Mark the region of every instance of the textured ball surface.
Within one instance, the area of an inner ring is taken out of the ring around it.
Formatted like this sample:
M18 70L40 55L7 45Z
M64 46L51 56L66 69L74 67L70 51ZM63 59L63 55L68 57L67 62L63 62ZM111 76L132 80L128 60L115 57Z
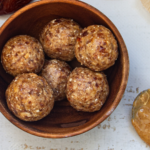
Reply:
M36 121L41 119L48 115L52 109L54 104L53 92L52 90L44 78L33 73L25 73L27 74L22 74L17 76L11 83L7 89L5 94L8 107L13 113L16 116L22 120L27 121Z
M90 70L86 68L84 68L78 67L80 68L75 68L70 75L67 84L67 98L71 105L73 107L78 111L92 112L100 110L100 109L106 100L107 97L109 93L109 86L106 77L103 73L97 73Z
M49 57L58 59L66 61L70 61L75 57L74 54L75 45L77 37L81 31L81 29L79 25L77 23L70 19L66 19L60 18L62 19L57 19L53 20L46 25L42 31L40 35L40 40L43 46L45 52Z
M59 101L65 99L66 97L66 92L67 80L71 72L71 68L70 67L66 62L54 59L52 60L46 61L46 62L43 68L41 75L46 79L48 83L51 87L53 91L54 95L54 97L55 101Z
M40 72L44 64L44 54L42 46L38 40L30 36L24 35L20 35L10 39L5 45L2 51L2 53L1 58L3 67L7 73L11 74L11 75L15 76L19 74L26 73L36 73Z
M86 66L92 70L97 71L101 71L106 69L113 65L114 65L116 58L117 60L118 54L118 49L117 42L114 37L111 31L105 27L100 25L92 25L85 28L84 28L79 36L78 35L77 41L75 47L75 55L77 59L81 64Z

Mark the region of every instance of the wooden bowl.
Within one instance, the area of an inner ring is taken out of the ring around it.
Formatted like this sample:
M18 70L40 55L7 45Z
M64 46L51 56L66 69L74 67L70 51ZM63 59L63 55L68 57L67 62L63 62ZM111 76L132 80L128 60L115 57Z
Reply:
M103 121L112 113L119 103L122 97L126 87L128 78L129 70L129 62L127 50L124 42L119 32L112 22L103 14L99 11L91 6L85 3L79 1L71 0L45 0L33 3L21 9L12 15L3 25L0 30L0 48L1 52L5 43L12 37L21 34L25 34L33 36L38 38L42 28L47 23L51 20L57 18L72 18L77 22L83 27L85 27L94 24L98 24L103 25L110 29L113 33L118 41L119 51L119 57L116 62L114 66L105 71L107 75L108 80L110 87L110 93L108 98L101 110L96 112L91 113L83 112L78 112L72 108L66 100L60 102L56 102L54 108L50 114L42 120L35 122L26 122L19 119L14 116L9 110L6 103L5 95L5 91L7 87L13 78L5 72L1 64L0 65L0 110L7 119L15 125L21 129L31 134L43 137L52 138L59 138L68 137L80 134L85 132L91 129L96 126ZM69 63L73 68L79 64L75 60Z

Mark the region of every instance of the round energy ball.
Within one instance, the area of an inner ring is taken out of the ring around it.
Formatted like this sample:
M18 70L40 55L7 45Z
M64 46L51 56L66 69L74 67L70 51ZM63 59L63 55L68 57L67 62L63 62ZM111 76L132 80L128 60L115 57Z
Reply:
M12 38L6 43L2 51L2 53L1 58L3 67L6 71L8 73L14 76L24 73L32 73L30 72L36 73L40 72L44 64L44 52L42 46L38 40L33 37L26 35L20 35Z
M7 89L5 94L8 107L13 113L14 115L22 120L27 121L36 121L41 119L48 115L52 109L54 104L53 92L52 90L44 78L33 73L25 73L27 74L22 74L17 76L11 83Z
M81 29L79 25L77 23L70 19L66 19L62 18L60 19L56 19L51 21L45 26L40 35L40 40L43 46L45 52L49 57L58 59L66 61L70 61L75 57L74 54L75 45L77 37L81 31Z
M48 83L51 87L53 91L54 95L55 102L56 101L58 101L62 100L66 98L66 92L67 80L71 72L71 68L70 67L66 62L54 59L52 60L46 61L41 74L47 81Z
M86 68L78 67L80 68L75 68L70 75L67 84L67 98L73 108L74 108L78 111L92 112L100 110L100 109L106 100L107 97L109 93L109 86L106 77L103 73L100 73L94 72Z
M75 55L78 61L82 64L86 66L92 70L97 71L101 71L106 69L113 65L114 65L116 58L117 60L118 54L118 49L117 42L114 37L111 31L105 27L101 25L92 25L85 28L84 28L78 37L77 40L75 47Z

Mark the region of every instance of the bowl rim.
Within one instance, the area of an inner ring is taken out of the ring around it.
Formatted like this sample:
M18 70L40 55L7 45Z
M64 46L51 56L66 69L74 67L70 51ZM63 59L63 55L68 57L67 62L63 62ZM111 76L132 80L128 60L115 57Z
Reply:
M124 54L123 61L123 67L122 80L120 85L121 89L119 89L114 101L109 110L105 113L103 117L99 118L97 121L92 123L88 126L84 128L66 133L45 133L41 131L41 132L34 130L32 130L24 125L18 122L14 119L11 116L5 109L0 100L0 110L5 117L12 123L19 128L31 134L42 137L49 138L64 138L73 136L81 134L93 128L105 120L115 109L121 100L125 90L127 84L129 73L129 61L128 52L126 46L122 37L120 33L113 23L112 23L110 19L97 9L90 5L84 2L79 1L75 0L40 0L42 1L37 1L30 4L24 7L17 11L11 16L10 16L2 26L0 29L0 35L3 31L14 19L27 10L28 10L34 7L38 6L42 4L55 3L66 3L76 5L85 8L101 17L101 18L106 20L104 21L111 26L111 30L117 35L120 46L122 50L123 56Z

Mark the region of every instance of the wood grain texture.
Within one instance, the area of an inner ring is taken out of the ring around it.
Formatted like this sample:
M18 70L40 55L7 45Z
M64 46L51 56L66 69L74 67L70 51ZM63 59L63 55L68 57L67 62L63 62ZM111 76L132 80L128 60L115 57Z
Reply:
M21 9L11 16L3 25L0 30L0 48L2 51L2 48L8 39L16 35L23 34L27 34L38 38L42 28L47 23L51 20L57 18L72 18L77 22L83 27L94 24L100 24L105 26L109 28L114 34L118 42L119 50L119 57L115 65L107 70L106 71L107 76L110 87L110 93L108 98L106 102L100 111L92 113L78 112L73 109L69 104L67 100L60 102L55 104L54 108L50 115L43 119L39 121L35 122L26 122L22 121L17 118L8 110L4 96L4 94L0 95L0 109L4 116L10 121L18 127L27 132L35 135L44 137L53 138L59 138L73 136L87 131L91 129L103 121L112 113L119 103L122 97L126 87L128 78L129 70L129 62L128 53L124 42L118 30L108 18L96 9L89 5L79 1L71 0L45 0L43 1L35 2ZM0 64L0 75L4 86L0 86L4 91L13 78L8 74L7 75ZM74 68L77 65L74 65L76 60L75 60L69 64Z

